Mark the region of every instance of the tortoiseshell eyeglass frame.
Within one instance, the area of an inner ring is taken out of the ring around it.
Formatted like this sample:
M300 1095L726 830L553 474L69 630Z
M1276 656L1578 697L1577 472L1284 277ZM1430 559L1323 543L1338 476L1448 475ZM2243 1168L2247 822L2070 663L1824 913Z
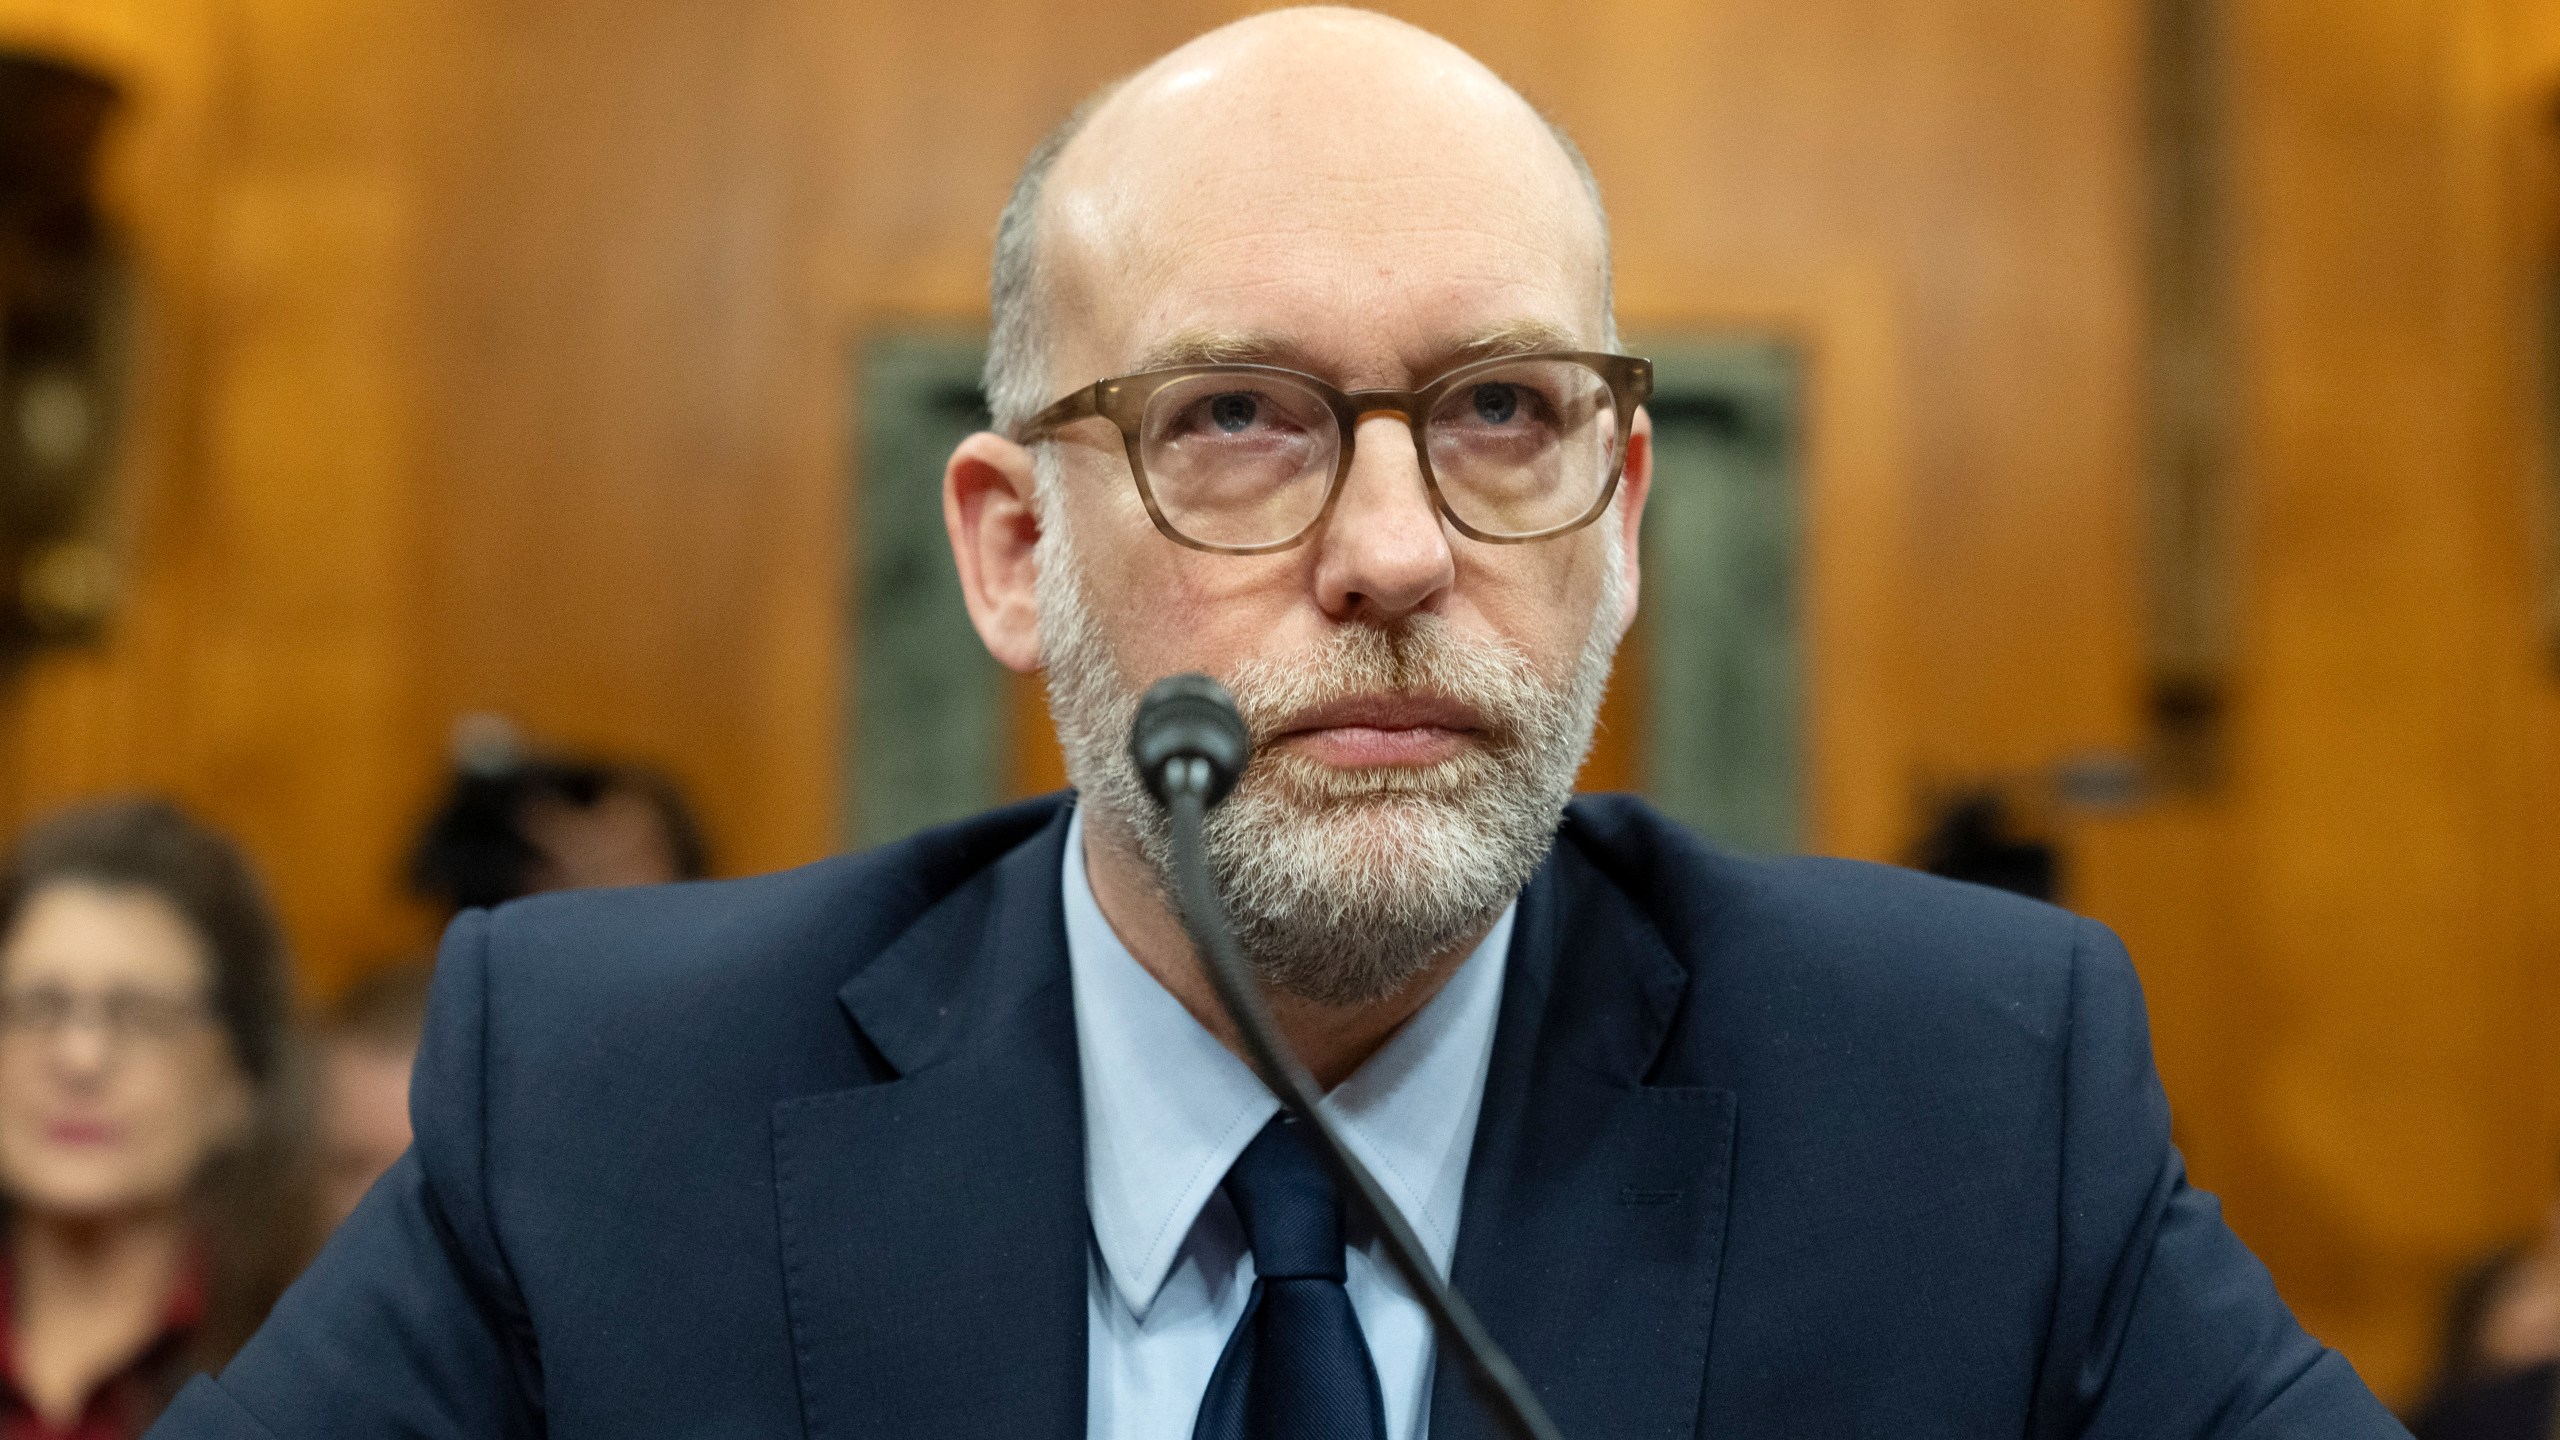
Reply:
M1058 429L1088 418L1108 419L1120 430L1131 475L1154 526L1169 540L1199 551L1239 555L1267 554L1294 548L1327 522L1351 468L1359 421L1376 414L1397 414L1407 421L1425 486L1436 509L1459 533L1478 541L1503 545L1557 538L1587 525L1605 512L1621 480L1635 411L1652 395L1653 365L1648 359L1602 352L1544 351L1492 357L1463 365L1414 390L1341 391L1317 377L1282 367L1248 364L1187 365L1101 380L1062 397L1026 423L1015 438L1026 445L1049 437ZM1340 446L1323 505L1304 527L1286 539L1244 546L1210 543L1185 535L1168 519L1149 484L1141 455L1143 421L1149 402L1163 389L1186 378L1220 373L1286 378L1324 399L1337 421ZM1478 529L1450 507L1433 472L1424 428L1438 401L1480 376L1521 362L1574 362L1597 373L1607 385L1616 414L1618 439L1607 475L1592 505L1570 521L1529 533L1508 534Z

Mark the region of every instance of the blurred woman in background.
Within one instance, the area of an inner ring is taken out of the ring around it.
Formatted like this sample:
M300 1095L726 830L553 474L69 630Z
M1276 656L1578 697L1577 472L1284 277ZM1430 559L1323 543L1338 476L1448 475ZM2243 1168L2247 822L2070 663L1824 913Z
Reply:
M0 1440L101 1440L138 1435L192 1372L221 1362L255 1327L308 1248L308 1205L296 1183L295 1108L288 1101L287 990L279 931L252 872L233 845L161 802L140 800L89 805L40 824L23 837L0 876L0 1197L5 1197L6 1249L0 1251Z

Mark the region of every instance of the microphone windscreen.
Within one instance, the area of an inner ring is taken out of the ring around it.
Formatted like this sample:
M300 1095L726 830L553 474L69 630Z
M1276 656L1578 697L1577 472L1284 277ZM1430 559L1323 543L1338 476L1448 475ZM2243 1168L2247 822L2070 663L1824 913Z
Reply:
M1211 776L1204 800L1212 808L1232 790L1250 755L1249 733L1229 693L1211 677L1194 672L1169 676L1150 687L1140 702L1130 738L1130 753L1146 786L1159 802L1164 804L1166 768L1176 760L1195 759L1206 763Z

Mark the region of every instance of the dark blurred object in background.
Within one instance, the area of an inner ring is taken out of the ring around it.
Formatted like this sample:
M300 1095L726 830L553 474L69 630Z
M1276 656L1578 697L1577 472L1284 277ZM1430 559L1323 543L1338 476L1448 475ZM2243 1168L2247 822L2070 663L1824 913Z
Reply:
M2051 844L2016 834L2009 806L1996 791L1963 792L1938 802L1931 825L1914 849L1913 867L1940 876L1990 886L2051 903L2060 895L2060 867L2057 851Z
M137 1436L193 1371L222 1364L256 1326L309 1252L309 1207L300 1185L301 1134L282 934L247 861L229 841L157 799L92 803L38 824L21 837L0 878L0 1192L5 1192L5 1249L0 1249L0 1436Z
M406 1151L412 1140L408 1103L410 1078L423 1032L434 958L427 953L374 970L350 986L321 1017L315 1033L315 1145L320 1221L324 1234L342 1222L382 1174Z
M110 82L49 59L0 51L0 643L13 652L34 644L94 636L115 605L119 571L108 488L125 385L126 269L91 191L97 151L117 99Z
M420 896L456 913L550 890L649 884L702 878L709 872L708 852L691 808L671 778L646 767L591 759L528 753L511 726L497 716L469 716L456 728L456 769L444 801L427 823L412 852L409 884Z
M2549 1440L2560 1427L2560 1202L2549 1210L2543 1234L2529 1244L2505 1248L2474 1265L2456 1286L2446 1309L2438 1370L2427 1400L2411 1424L2418 1440Z

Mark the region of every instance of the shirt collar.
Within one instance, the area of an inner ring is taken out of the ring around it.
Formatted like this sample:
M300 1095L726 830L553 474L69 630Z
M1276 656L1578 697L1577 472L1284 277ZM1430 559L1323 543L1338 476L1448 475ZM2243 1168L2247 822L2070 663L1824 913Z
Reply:
M1066 835L1062 885L1082 1087L1089 1216L1103 1266L1124 1306L1142 1320L1207 1202L1238 1155L1279 1107L1260 1081L1134 959L1101 913L1084 867L1080 807ZM1515 902L1432 1000L1323 1102L1350 1145L1407 1215L1440 1269L1450 1265L1516 910Z

